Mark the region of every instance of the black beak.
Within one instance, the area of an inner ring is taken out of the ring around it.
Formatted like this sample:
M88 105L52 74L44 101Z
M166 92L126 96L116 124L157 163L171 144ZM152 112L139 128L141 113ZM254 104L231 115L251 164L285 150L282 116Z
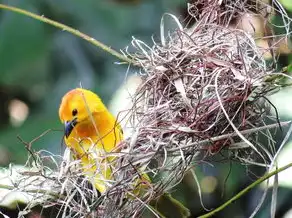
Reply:
M69 121L65 121L65 136L67 139L76 125L77 123L77 118L72 119L74 120Z

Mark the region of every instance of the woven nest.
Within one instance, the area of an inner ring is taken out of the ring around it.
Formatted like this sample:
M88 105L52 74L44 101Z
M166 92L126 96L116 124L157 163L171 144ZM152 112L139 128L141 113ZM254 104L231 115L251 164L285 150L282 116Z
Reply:
M156 182L152 183L151 189L141 199L146 199L156 197L179 182L193 161L198 163L203 161L211 160L218 152L227 159L237 159L245 164L256 163L260 165L266 165L270 162L269 158L273 152L274 144L269 128L265 123L270 111L271 105L265 95L276 87L266 86L265 80L269 72L252 38L240 30L230 29L215 25L203 25L187 31L179 30L168 38L164 45L155 44L151 49L137 39L132 43L140 50L139 61L145 72L143 77L144 82L137 92L132 117L134 137L124 142L129 151L119 162L120 170L117 177L121 181L128 181L120 188L124 190L131 190L131 186L135 181L135 177L139 176L136 169L142 168L151 175ZM258 139L260 135L266 138L264 146ZM134 210L125 206L126 214ZM136 204L142 206L141 201L137 200ZM117 214L124 213L120 210Z
M177 23L176 31L169 33L166 38L162 29L161 42L150 46L140 40L134 39L131 43L136 50L135 54L131 54L143 69L142 75L143 83L133 97L134 105L130 112L131 116L130 122L133 130L132 137L123 142L127 152L118 159L116 165L116 182L113 189L109 190L109 198L103 203L108 210L107 216L132 216L138 214L148 203L170 189L181 181L186 170L194 164L214 160L219 156L229 160L236 160L246 165L252 164L267 167L275 152L275 143L272 130L277 129L280 125L276 117L272 117L270 111L273 106L266 96L279 89L276 84L266 82L272 71L266 64L263 55L263 51L258 48L253 37L242 30L220 25L202 17L195 26L189 29L184 29L175 16L170 15ZM135 199L120 203L126 193L133 193L137 178L141 177L141 170L150 174L153 181L146 192ZM196 6L188 5L192 10Z
M192 166L202 162L214 160L218 157L228 160L236 160L245 164L254 164L267 167L271 160L275 151L273 135L271 131L279 127L278 119L270 115L272 105L266 97L278 88L275 84L267 81L273 70L268 68L263 57L263 51L258 48L253 37L242 30L233 27L228 27L229 21L226 14L218 6L220 1L213 0L202 14L194 27L186 29L179 23L177 18L171 15L177 25L176 30L164 37L164 28L161 29L161 42L150 46L141 41L135 39L131 42L136 52L126 54L133 57L142 70L141 75L143 82L133 97L133 106L129 112L132 134L119 145L122 149L112 163L113 175L113 180L109 181L110 187L104 195L100 196L92 186L82 171L78 169L79 161L69 161L65 160L56 172L45 175L56 182L54 186L56 190L60 189L65 197L55 200L47 201L46 205L60 205L60 211L71 217L128 217L140 215L147 206L151 200L155 199L172 188L181 181L186 171ZM235 7L232 1L224 1L224 9L230 8L229 12L233 11L237 16L244 11L251 11L242 4L240 9ZM198 11L198 5L190 4L189 9L190 16L195 17L194 11ZM151 177L151 182L141 180L145 172ZM143 183L143 190L137 193L138 182ZM72 167L78 168L72 172ZM272 124L266 125L267 121Z

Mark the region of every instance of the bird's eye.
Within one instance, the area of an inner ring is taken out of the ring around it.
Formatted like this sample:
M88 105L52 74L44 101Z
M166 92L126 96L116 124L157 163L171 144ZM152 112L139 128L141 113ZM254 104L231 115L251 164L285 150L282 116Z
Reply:
M72 114L72 116L76 116L78 112L77 109L73 109Z

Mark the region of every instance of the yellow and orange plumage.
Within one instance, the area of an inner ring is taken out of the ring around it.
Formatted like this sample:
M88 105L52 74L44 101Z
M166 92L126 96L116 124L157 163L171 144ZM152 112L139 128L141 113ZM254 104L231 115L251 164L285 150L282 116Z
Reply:
M77 88L70 91L63 96L59 111L59 116L61 121L65 126L65 144L72 150L74 158L80 160L82 167L82 169L86 176L93 181L95 187L99 192L104 193L110 186L107 181L112 180L112 162L114 159L114 155L110 152L117 152L121 150L117 147L123 138L122 131L116 119L108 110L97 95L88 90ZM176 217L188 217L190 213L188 209L184 207L181 203L174 199L169 194L165 194L157 202L172 205L176 210L179 215ZM147 174L141 171L141 175L134 183L134 194L138 196L146 192L151 181Z
M97 95L88 90L77 88L65 94L62 100L59 110L59 115L60 119L65 125L65 143L72 151L75 158L81 160L81 164L86 175L94 180L95 187L102 193L106 191L107 188L106 181L111 179L110 161L114 158L108 155L109 152L113 152L118 150L117 145L123 138L121 129L115 118L108 110Z

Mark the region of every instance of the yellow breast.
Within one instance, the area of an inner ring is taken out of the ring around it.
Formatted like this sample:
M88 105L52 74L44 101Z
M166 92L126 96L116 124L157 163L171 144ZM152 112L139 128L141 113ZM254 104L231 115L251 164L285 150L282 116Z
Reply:
M95 186L101 193L105 192L109 186L106 182L112 179L111 175L112 161L114 159L114 155L111 155L110 152L116 152L119 150L116 146L123 138L123 136L120 128L117 124L115 120L107 118L107 122L95 122L94 124L91 122L85 122L77 124L68 138L65 138L65 142L67 146L71 148L75 159L81 160L82 170L86 173L87 177L92 179Z

